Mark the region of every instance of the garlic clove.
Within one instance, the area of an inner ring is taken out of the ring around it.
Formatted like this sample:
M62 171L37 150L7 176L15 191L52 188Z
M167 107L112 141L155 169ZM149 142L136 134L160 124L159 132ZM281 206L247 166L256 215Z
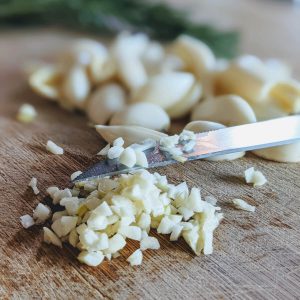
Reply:
M216 59L213 53L209 47L201 41L193 37L186 35L180 35L175 41L172 46L171 51L180 57L183 61L187 69L194 73L197 78L202 79L208 71L210 71L214 69L216 63Z
M227 95L225 96L221 96L214 98L209 98L197 105L193 111L191 118L193 121L198 120L204 120L208 121L217 122L229 126L238 125L256 122L256 117L254 112L250 105L242 98L238 96L234 95Z
M169 129L170 123L170 119L168 115L159 105L151 103L137 103L131 105L116 113L115 113L110 121L110 125L132 125L139 126L151 129L160 131Z
M123 89L120 85L113 83L98 87L90 96L88 100L87 107L87 114L89 118L93 123L98 124L105 124L110 118L113 114L123 109L125 105L126 99L125 91Z
M114 126L96 125L96 130L102 137L108 143L112 144L115 139L121 136L125 142L125 146L129 146L133 144L142 142L147 139L152 139L158 142L162 138L167 136L166 134L150 129L142 127L136 126Z
M262 149L252 151L254 154L265 159L274 161L290 163L291 162L300 162L300 142L299 142L291 144L285 145Z
M86 104L87 97L89 93L91 88L89 80L85 70L82 66L77 65L72 67L68 71L65 75L61 90L62 94L61 104L66 107L84 109Z
M194 84L194 85L191 89L181 101L169 109L167 111L170 117L173 118L178 118L182 117L191 111L191 110L199 100L201 98L202 94L202 89L201 85L197 84Z
M60 97L60 93L59 89L62 82L63 77L63 73L61 69L56 66L47 65L36 69L29 77L29 84L33 91L43 97L48 98L46 99L57 101Z
M191 89L195 83L195 79L193 75L188 73L180 72L174 72L170 73L166 73L157 75L150 78L148 82L143 86L135 93L130 101L131 103L144 102L148 102L153 103L159 105L164 109L169 109L184 98Z

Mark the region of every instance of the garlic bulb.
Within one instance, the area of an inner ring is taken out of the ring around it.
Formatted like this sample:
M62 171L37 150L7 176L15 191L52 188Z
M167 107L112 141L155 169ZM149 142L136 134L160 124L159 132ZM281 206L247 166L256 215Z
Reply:
M123 89L120 85L113 83L108 84L98 88L92 93L88 100L87 107L87 114L89 118L93 123L98 124L105 124L110 118L113 114L123 109L125 105L126 97L125 91Z
M187 130L194 131L192 132L199 133L206 132L221 129L227 127L223 125L222 124L208 121L194 121L187 124L184 129ZM213 161L234 160L243 157L245 154L245 152L239 152L235 153L228 154L222 155L220 155L208 158L204 158L206 159L204 160Z
M171 118L181 117L187 114L193 106L197 103L201 96L201 88L192 74L181 72L172 72L156 75L149 79L149 81L136 92L131 99L131 103L144 102L150 102L159 105L168 112Z
M155 104L151 103L135 103L137 104L132 104L120 111L114 114L110 121L110 125L134 125L144 127L151 129L160 131L169 129L170 123L170 119L167 113L159 106Z
M197 105L193 111L191 118L193 120L204 120L208 121L217 122L229 126L238 125L256 122L256 117L254 112L250 105L246 101L240 97L235 95L226 95L213 98L209 98L202 102Z

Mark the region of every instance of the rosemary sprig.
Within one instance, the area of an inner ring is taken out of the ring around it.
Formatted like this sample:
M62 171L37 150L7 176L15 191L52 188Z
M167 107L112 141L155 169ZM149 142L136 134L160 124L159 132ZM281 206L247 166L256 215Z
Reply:
M158 3L153 4L148 1L142 0L0 0L0 26L17 26L50 24L66 26L73 29L100 32L104 34L116 33L122 30L141 31L148 33L151 37L161 40L170 40L182 33L190 34L206 42L213 50L217 56L231 58L237 53L238 35L236 32L226 32L220 31L209 25L196 24L190 21L185 13L179 11L164 4Z

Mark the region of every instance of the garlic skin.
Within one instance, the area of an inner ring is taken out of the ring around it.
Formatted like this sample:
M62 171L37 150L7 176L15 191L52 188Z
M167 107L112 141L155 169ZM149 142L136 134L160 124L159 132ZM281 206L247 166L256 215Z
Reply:
M180 35L175 41L172 46L171 51L172 51L181 58L185 65L186 69L192 72L197 78L202 80L206 73L214 69L216 62L216 58L211 50L206 44L199 40L193 37L186 35Z
M93 123L98 124L106 124L113 114L123 109L125 105L126 99L126 95L124 89L120 85L113 83L108 84L98 88L91 94L88 100L87 107L86 111L89 118Z
M46 99L55 101L60 98L60 87L63 77L63 73L61 69L57 66L53 65L54 66L47 65L38 68L32 72L29 78L29 84L33 91L39 95L46 98Z
M226 126L222 125L223 124L207 121L194 121L187 124L184 129L192 131L196 133L200 133L205 132L226 128ZM211 161L215 161L234 160L243 157L245 154L245 152L236 152L238 153L234 153L228 154L215 156L213 157L203 159L205 160Z
M159 131L167 130L170 126L170 119L167 113L158 105L151 103L135 103L137 104L132 104L120 111L114 114L109 124L112 125L132 125L139 126Z
M191 120L204 120L208 121L217 122L229 126L239 125L256 122L256 117L254 112L250 105L242 98L238 96L234 95L226 95L213 98L209 98L202 102L197 105L193 111L191 116Z
M157 75L150 78L147 83L134 93L130 101L131 103L144 102L150 102L161 106L169 114L171 118L177 118L186 115L197 102L200 99L202 92L201 88L192 74L181 72L171 72Z
M85 70L80 66L73 66L65 75L64 81L62 85L62 95L61 104L66 107L84 109L86 104L86 100L91 88L89 80Z
M161 132L146 128L138 126L112 126L98 125L95 126L96 130L102 137L107 143L112 144L114 140L121 136L125 142L125 147L129 146L135 143L140 143L147 139L152 139L158 142L162 138L168 136Z

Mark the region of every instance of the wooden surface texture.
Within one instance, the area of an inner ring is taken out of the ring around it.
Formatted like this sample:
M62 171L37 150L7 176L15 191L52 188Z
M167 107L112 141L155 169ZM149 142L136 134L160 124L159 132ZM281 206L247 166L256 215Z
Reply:
M19 221L21 215L29 213L45 195L45 190L49 185L67 186L70 174L77 170L83 170L97 160L95 154L104 144L93 128L87 127L87 119L82 115L65 112L53 103L44 101L29 90L21 71L22 63L35 58L50 59L62 46L78 35L54 29L41 29L37 30L0 31L0 243L0 299L204 299L300 299L300 165L269 162L250 155L234 162L214 162L200 161L159 169L174 183L184 180L191 186L201 186L204 195L216 195L226 217L215 233L214 251L212 255L195 257L183 240L178 243L168 241L168 236L158 236L162 248L157 251L145 251L143 266L131 268L125 258L138 246L132 242L122 253L122 257L95 268L82 265L76 260L74 251L69 246L61 249L42 243L41 227L34 227L28 230L22 228ZM216 23L224 27L237 26L243 32L242 50L248 53L283 58L293 64L296 74L300 74L300 40L299 36L300 22L300 10L275 1L199 1L195 0L175 1L168 0L180 7L194 8L192 18ZM258 167L266 176L269 182L259 189L244 184L243 171L250 166ZM34 123L27 125L18 123L15 119L16 110L24 102L32 103L40 114ZM256 213L234 210L228 202L235 197L242 198L256 206ZM54 156L45 152L45 143L49 138L65 148L64 156ZM41 195L35 196L27 186L32 176L37 177Z

